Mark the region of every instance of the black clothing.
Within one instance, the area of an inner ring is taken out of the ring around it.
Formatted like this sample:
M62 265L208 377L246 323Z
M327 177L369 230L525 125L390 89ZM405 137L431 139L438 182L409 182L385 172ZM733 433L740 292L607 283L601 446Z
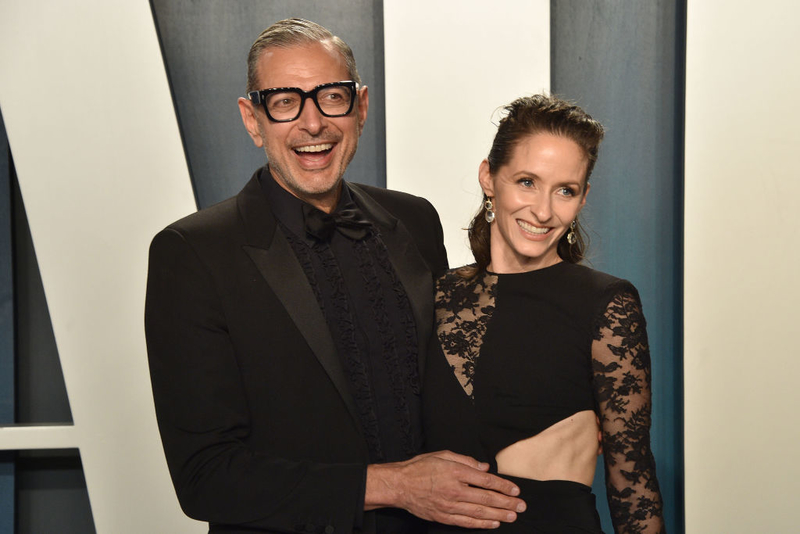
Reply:
M305 233L319 241L329 241L336 230L353 240L363 239L367 234L368 229L372 227L371 223L365 218L352 201L344 202L339 203L334 213L330 214L325 213L308 204L303 203L302 209L304 221L304 227ZM349 191L343 185L343 197L345 192L349 195Z
M433 525L428 533L437 534L484 534L488 532L501 532L505 534L602 534L600 519L595 506L596 499L590 487L575 482L562 480L540 481L505 475L501 476L515 483L520 489L522 498L526 501L527 507L526 511L518 514L516 521L510 524L502 524L499 530L488 530L482 529L472 530L440 525Z
M276 218L305 273L327 322L343 366L349 379L351 392L359 409L360 420L370 451L370 463L394 462L409 459L421 452L420 392L416 327L405 290L398 281L377 228L366 221L358 238L351 233L352 227L339 228L333 224L325 231L316 229L317 237L307 231L305 221L311 213L322 213L286 191L265 172L260 180ZM348 186L344 183L339 203L331 215L324 214L332 224L346 208L351 212L357 210Z
M145 322L154 399L166 458L181 506L188 516L209 522L211 532L358 532L376 534L376 512L363 512L364 486L370 451L349 377L307 275L274 216L267 196L258 182L259 171L237 196L171 224L154 238L150 251ZM433 275L439 276L447 266L441 228L434 208L422 198L353 183L350 187L352 198L380 235L393 271L405 294L414 320L419 367L423 365L433 323Z
M351 393L356 403L369 451L369 463L397 462L411 458L421 452L420 392L416 327L405 290L398 281L377 228L366 220L352 199L348 185L344 183L338 205L331 214L326 214L292 195L276 183L266 172L259 178L276 218L303 269L328 325L342 365L348 378ZM378 509L376 513L376 531L385 534L407 534L421 529L422 522L405 511Z
M594 410L601 418L609 502L616 528L629 532L657 532L662 522L661 500L649 440L650 412L650 368L645 323L636 289L630 283L579 265L563 262L546 268L518 274L481 273L469 283L452 271L439 280L436 298L437 330L443 354L438 362L429 361L424 388L425 429L428 449L449 448L493 463L496 453L514 443L527 438L580 411Z

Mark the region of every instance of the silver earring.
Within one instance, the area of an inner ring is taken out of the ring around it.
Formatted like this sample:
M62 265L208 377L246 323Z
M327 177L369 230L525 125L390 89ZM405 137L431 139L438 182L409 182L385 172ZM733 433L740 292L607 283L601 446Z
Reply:
M577 223L576 219L575 221L574 219L570 225L570 229L567 235L567 241L570 245L574 245L576 243L577 239L577 235L574 230L575 230Z
M491 199L487 199L484 203L485 215L485 219L487 223L491 224L495 219L495 213L493 210L493 204Z

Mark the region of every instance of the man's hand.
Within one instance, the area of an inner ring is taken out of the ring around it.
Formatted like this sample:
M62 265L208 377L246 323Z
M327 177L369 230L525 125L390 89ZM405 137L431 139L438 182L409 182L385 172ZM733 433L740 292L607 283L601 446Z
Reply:
M441 451L420 455L404 462L368 465L365 501L365 510L387 507L402 508L423 519L462 527L489 529L499 527L500 522L513 522L516 518L516 512L523 512L526 507L525 502L516 497L519 493L519 488L509 481L488 473L488 465L472 458L447 451Z

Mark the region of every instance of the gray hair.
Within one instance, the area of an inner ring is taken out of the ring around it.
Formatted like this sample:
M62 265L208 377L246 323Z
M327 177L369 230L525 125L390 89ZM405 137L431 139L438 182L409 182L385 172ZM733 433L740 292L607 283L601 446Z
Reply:
M271 47L286 48L313 43L330 43L339 51L346 62L349 79L361 84L361 80L357 70L355 59L351 48L340 38L334 35L326 28L316 23L301 18L290 18L275 23L266 29L260 34L251 47L248 57L247 68L247 92L263 89L258 86L258 61L264 49Z

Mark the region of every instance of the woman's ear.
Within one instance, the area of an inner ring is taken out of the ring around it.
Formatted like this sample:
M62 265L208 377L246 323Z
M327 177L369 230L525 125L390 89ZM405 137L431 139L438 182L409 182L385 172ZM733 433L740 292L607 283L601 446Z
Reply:
M481 163L479 167L479 182L484 193L488 197L494 197L493 179L490 172L488 160L484 159Z
M585 191L584 189L583 197L580 204L580 209L582 210L586 202L586 199L591 188L591 184L587 182L585 186Z

